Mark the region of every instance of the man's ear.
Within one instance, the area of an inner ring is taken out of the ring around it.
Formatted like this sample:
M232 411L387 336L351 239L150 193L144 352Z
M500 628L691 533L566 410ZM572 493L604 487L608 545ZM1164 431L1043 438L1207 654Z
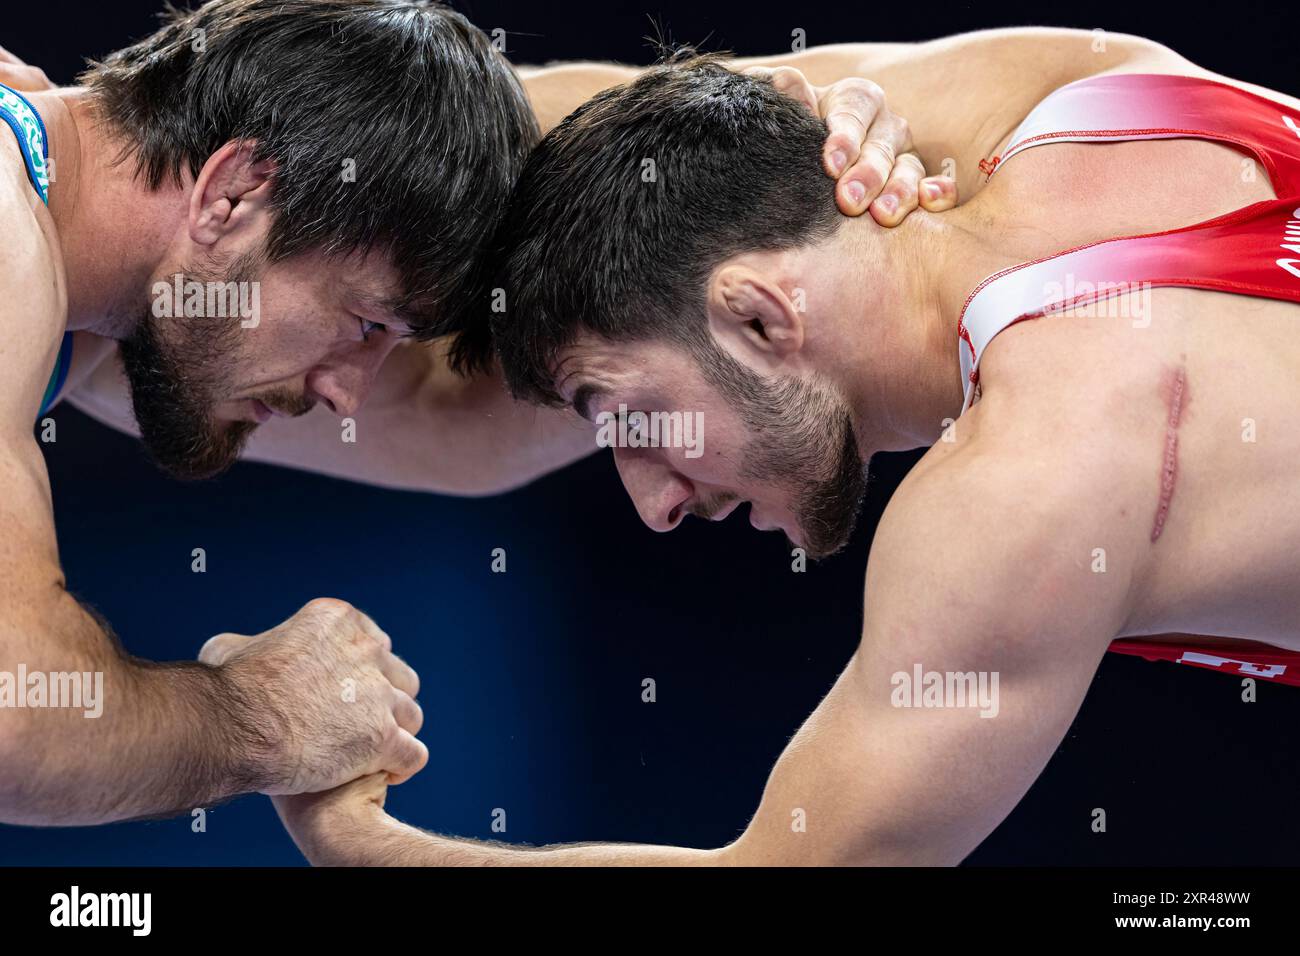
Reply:
M722 343L732 342L744 348L755 350L778 362L788 359L802 348L805 340L805 316L776 281L748 266L733 264L720 267L711 278L707 294L707 304L710 327Z
M251 225L259 214L268 211L275 165L269 160L253 162L254 144L248 141L232 141L224 145L209 158L200 171L192 190L188 221L190 239L200 245L212 245L219 239Z

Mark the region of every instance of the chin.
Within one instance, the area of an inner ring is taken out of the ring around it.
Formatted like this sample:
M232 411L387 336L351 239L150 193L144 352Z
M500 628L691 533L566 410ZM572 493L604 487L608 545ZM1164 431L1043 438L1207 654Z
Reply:
M215 478L225 472L238 461L249 436L257 428L256 424L241 420L230 422L213 422L217 427L207 435L186 434L170 436L168 441L145 441L145 446L156 464L171 477L187 481Z

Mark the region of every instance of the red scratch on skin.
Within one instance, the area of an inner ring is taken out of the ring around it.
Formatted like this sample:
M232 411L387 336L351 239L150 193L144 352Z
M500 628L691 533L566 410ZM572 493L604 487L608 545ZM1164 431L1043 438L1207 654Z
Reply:
M1153 544L1161 535L1167 518L1175 487L1178 465L1178 428L1187 396L1186 373L1184 367L1179 366L1168 386L1168 404L1169 408L1160 478L1160 494L1150 539Z

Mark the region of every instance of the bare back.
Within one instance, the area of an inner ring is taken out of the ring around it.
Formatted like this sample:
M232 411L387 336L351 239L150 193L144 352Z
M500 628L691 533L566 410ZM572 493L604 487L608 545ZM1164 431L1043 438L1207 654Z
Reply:
M1300 499L1300 432L1292 424L1300 398L1300 307L1295 302L1192 288L1156 288L1119 296L1109 309L1075 309L1011 326L990 342L981 367L982 398L962 422L988 446L1006 445L1008 454L1022 454L1025 435L1039 436L1048 453L1062 455L1059 468L1088 468L1095 481L1114 484L1113 513L1098 516L1098 549L1121 531L1152 531L1141 544L1117 551L1133 576L1132 611L1121 636L1186 633L1251 639L1300 650L1294 623L1300 615L1300 511L1287 504ZM1267 174L1249 155L1225 144L1191 139L1155 139L1105 143L1053 143L1016 154L971 203L1000 236L1007 267L1113 237L1174 230L1277 197ZM1277 101L1300 113L1300 101L1280 96ZM950 453L937 445L930 467Z

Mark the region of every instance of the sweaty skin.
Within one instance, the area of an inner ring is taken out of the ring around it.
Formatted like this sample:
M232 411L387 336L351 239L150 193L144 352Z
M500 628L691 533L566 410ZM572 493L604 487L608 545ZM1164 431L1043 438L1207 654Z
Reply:
M1168 414L1160 479L1160 490L1158 503L1151 533L1151 543L1156 542L1161 535L1167 518L1175 487L1178 467L1178 429L1188 397L1186 369L1180 365L1169 377L1166 385Z

